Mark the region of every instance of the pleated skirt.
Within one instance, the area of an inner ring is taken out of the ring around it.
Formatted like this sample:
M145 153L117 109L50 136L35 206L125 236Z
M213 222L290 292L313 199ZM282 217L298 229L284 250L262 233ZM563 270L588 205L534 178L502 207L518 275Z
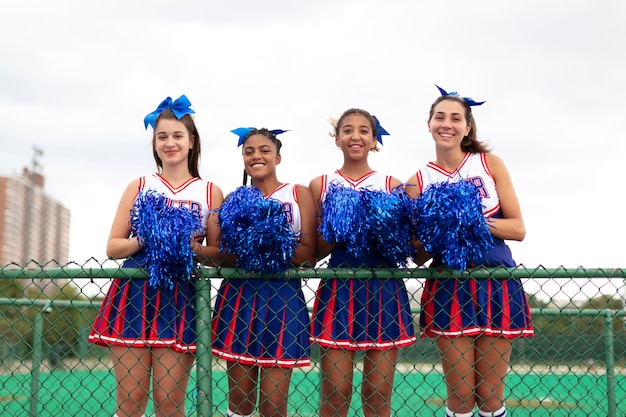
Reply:
M196 352L195 286L193 282L177 283L173 289L151 287L146 279L114 278L103 301L87 341L95 344L105 346L152 347L164 347L180 352Z
M426 279L421 301L420 328L422 337L469 337L481 335L507 338L532 337L534 332L528 300L520 278L477 279L465 278L461 279ZM485 257L472 266L482 265L489 267L516 267L509 246L502 239L494 239L494 246ZM433 265L437 265L436 259Z
M413 345L416 341L407 290L402 279L344 279L332 278L320 281L313 310L311 337L312 342L324 347L349 350L385 350Z
M421 302L420 326L422 337L468 337L481 335L506 338L531 337L534 333L528 301L521 282L519 278L493 279L477 279L465 278L459 279L426 280Z
M216 356L227 361L264 367L277 367L290 368L310 365L309 331L310 321L299 279L224 279L218 291L212 323L213 344L212 353Z

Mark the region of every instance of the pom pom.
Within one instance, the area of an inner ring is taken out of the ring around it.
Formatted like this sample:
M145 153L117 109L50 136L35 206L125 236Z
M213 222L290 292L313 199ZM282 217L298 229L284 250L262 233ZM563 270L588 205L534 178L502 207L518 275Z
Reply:
M468 263L474 260L483 258L489 250L493 247L494 243L488 227L482 214L482 203L478 189L472 182L465 180L455 182L443 182L430 185L415 202L417 236L426 251L430 252L447 266L456 270L465 270Z
M218 211L218 218L221 229L221 250L237 255L236 266L241 268L245 271L265 274L282 275L291 265L291 260L295 253L295 248L298 243L297 235L292 229L288 222L281 203L277 199L264 198L259 189L253 186L240 186L230 194Z
M413 256L413 248L411 244L411 201L401 185L389 193L383 191L366 189L361 191L362 195L363 206L368 213L366 226L369 243L376 248L385 259L395 264L406 266L409 258Z
M399 188L390 193L381 190L363 189L358 190L335 183L331 183L326 193L322 218L319 230L323 238L328 242L345 244L348 254L355 257L365 256L374 248L387 260L391 263L405 265L413 250L410 243L411 233L411 203L405 192Z
M362 203L362 194L358 191L350 187L345 187L336 183L330 183L327 189L325 197L322 218L319 228L322 237L329 243L343 243L347 245L347 250L349 254L356 257L369 252L367 241L366 221L367 215L365 208Z
M133 234L137 235L144 248L149 279L149 284L154 287L165 287L172 290L176 282L184 282L190 280L195 263L191 242L195 233L202 229L200 212L176 206L170 199L154 190L148 190L139 194L131 211L131 230Z

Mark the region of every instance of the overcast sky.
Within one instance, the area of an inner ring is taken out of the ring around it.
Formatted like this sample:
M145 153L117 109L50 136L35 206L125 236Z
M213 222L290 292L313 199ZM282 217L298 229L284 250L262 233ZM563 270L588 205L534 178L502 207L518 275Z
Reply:
M372 167L405 180L434 157L434 147L426 125L428 108L439 94L433 83L486 103L474 110L479 134L508 165L522 208L528 235L523 242L511 244L516 261L528 267L626 267L626 236L624 171L626 152L626 3L622 0L431 1L409 0L127 1L1 0L0 11L0 174L17 174L32 162L33 146L41 147L45 191L72 211L70 260L82 263L92 257L104 261L109 228L121 194L131 179L156 171L150 148L151 130L145 131L142 118L168 96L187 95L194 107L202 144L201 176L218 184L226 194L240 184L242 175L241 153L230 130L243 125L291 130L280 137L284 144L279 180L307 184L315 176L340 167L342 157L329 135L329 118L339 116L346 108L361 107L376 115L391 135L384 138L384 150L369 157Z

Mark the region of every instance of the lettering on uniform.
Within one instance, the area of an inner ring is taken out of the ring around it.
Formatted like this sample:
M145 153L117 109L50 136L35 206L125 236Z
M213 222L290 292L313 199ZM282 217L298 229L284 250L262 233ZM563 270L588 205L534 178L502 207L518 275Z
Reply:
M192 200L176 200L168 199L168 206L179 208L186 208L196 215L196 217L200 217L202 210L202 206L199 202Z
M471 182L478 188L480 197L484 199L488 199L489 198L489 194L486 187L484 182L481 176L477 176L475 177L470 177L467 179Z
M282 202L281 204L284 212L287 218L288 223L291 225L295 224L294 223L293 210L293 206L291 202Z

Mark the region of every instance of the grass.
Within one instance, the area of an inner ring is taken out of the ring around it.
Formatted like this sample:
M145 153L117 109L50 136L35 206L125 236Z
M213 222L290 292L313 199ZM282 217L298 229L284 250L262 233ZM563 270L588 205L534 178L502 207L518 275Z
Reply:
M569 372L557 373L550 369L545 372L531 368L524 370L514 368L507 378L507 406L514 417L603 416L608 415L606 378L604 374L580 373ZM114 391L115 381L112 372L106 369L76 369L42 372L40 376L40 387L37 393L38 400L37 417L94 416L112 417L115 405ZM445 394L442 374L432 367L429 371L417 371L418 366L397 371L393 407L395 416L441 416ZM0 376L0 415L4 417L29 416L31 377L25 373L14 373ZM291 415L306 417L317 415L319 375L315 367L294 371L291 387L289 410ZM213 409L217 417L226 415L227 380L224 371L218 368L213 373ZM190 416L196 416L196 381L194 372L190 381L187 408ZM620 399L626 398L626 375L616 375L615 383L616 389L615 398ZM350 417L361 416L359 395L354 393ZM616 416L626 415L626 403L618 401ZM355 373L355 386L358 391L361 373ZM146 415L153 415L151 405Z

